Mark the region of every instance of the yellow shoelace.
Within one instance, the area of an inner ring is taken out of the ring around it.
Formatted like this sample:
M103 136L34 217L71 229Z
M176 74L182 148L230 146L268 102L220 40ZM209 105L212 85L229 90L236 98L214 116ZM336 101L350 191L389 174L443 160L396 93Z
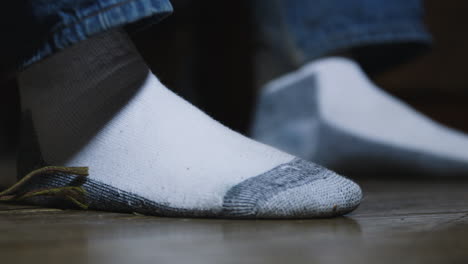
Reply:
M43 196L51 196L62 197L69 200L82 209L87 209L88 205L83 202L86 191L81 187L72 186L44 189L40 189L27 192L19 192L20 188L28 183L31 179L52 173L62 173L85 177L89 175L87 167L68 167L48 166L32 171L15 184L9 188L1 192L0 193L0 202L8 202L21 201L32 197Z

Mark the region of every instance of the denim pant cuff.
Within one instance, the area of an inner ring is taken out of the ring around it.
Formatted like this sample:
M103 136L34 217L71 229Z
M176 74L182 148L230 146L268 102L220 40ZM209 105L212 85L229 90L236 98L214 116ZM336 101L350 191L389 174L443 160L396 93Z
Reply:
M139 21L138 26L147 26L158 22L173 12L172 6L168 0L100 0L100 5L95 5L85 10L74 10L74 13L80 14L80 18L75 20L67 21L63 21L54 27L41 45L33 55L20 63L17 70L21 70L30 65L43 59L80 41L82 41L94 35L110 29L130 24Z
M372 45L404 43L415 43L429 46L432 41L431 35L427 31L424 25L418 20L410 20L406 21L390 21L383 24L373 23L357 25L356 24L341 28L341 29L325 27L321 29L322 33L317 32L313 35L318 36L311 38L307 43L303 43L300 48L300 53L304 63L324 56L350 50L357 47Z

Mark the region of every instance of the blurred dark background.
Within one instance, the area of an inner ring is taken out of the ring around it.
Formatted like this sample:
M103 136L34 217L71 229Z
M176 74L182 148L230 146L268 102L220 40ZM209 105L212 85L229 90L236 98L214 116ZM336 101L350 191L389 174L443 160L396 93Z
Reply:
M133 35L132 38L152 69L163 83L226 125L245 134L248 130L256 92L254 66L254 54L257 47L249 2L245 0L235 2L208 0L201 1L187 0L172 0L175 10L174 14L156 26ZM468 33L466 29L468 22L468 1L458 0L426 0L426 22L435 39L434 48L427 53L410 62L372 77L380 86L408 102L431 117L450 126L468 132L468 55ZM1 84L0 109L1 135L6 133L8 137L0 136L0 147L12 149L16 146L18 130L19 99L14 80L2 79Z

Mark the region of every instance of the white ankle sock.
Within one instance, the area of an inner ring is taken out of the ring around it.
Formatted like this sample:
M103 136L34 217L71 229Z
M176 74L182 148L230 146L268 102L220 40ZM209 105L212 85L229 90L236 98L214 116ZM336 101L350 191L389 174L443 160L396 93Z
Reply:
M359 187L350 181L316 165L299 160L292 156L251 140L221 125L164 87L149 70L125 35L119 32L109 32L79 44L27 69L19 78L24 112L30 112L44 162L53 165L78 166L90 166L90 176L87 184L90 207L103 210L132 211L161 215L240 217L310 217L342 214L355 208L360 201L361 193ZM23 159L21 169L30 168L34 163ZM71 179L64 179L56 183L41 183L50 185L63 184ZM287 191L292 193L282 197ZM105 206L97 203L110 204Z
M369 168L374 175L399 172L427 175L453 175L466 174L468 170L468 137L464 134L436 123L374 85L366 76L357 63L351 60L337 57L319 60L306 65L299 70L276 80L267 85L261 98L254 127L254 138L285 150L304 158L311 159L340 172L361 174Z

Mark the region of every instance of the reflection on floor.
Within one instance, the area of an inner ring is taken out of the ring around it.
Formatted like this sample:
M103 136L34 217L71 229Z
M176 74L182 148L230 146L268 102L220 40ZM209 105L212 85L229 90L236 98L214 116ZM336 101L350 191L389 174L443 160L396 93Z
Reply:
M0 204L0 263L85 263L96 264L119 263L263 263L423 263L468 263L468 181L420 182L383 181L379 182L361 182L365 193L365 198L360 208L346 217L332 219L281 221L250 221L175 219L86 211L66 211L28 206Z

